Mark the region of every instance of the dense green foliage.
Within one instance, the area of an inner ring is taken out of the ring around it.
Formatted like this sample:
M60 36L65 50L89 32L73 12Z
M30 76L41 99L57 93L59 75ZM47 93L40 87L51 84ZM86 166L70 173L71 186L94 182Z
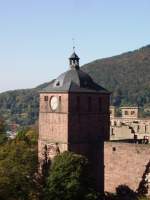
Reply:
M83 66L82 69L87 72L92 76L94 80L107 89L112 92L112 96L111 103L117 106L128 105L138 105L142 107L142 112L141 112L143 116L150 116L150 110L143 112L144 108L150 107L150 76L149 78L150 71L150 45L145 47L138 50L109 58L97 60ZM39 101L38 97L41 90L49 84L46 83L34 89L20 90L11 91L0 94L0 113L3 118L7 119L7 123L16 122L22 125L28 125L33 123L37 120L38 116L38 107Z
M88 160L83 156L79 155L69 152L65 152L57 156L54 160L50 169L49 175L46 181L45 194L44 200L93 200L98 198L96 192L94 192L94 185L89 175L88 166Z
M38 192L37 191L35 175L37 171L37 133L35 128L30 128L19 132L17 138L13 140L9 140L4 143L0 146L0 199L3 200L32 200L37 199Z
M0 118L0 134L5 134L5 124L4 120Z
M5 122L1 117L0 119L0 145L4 143L7 139L7 137L5 132L6 124L5 126Z

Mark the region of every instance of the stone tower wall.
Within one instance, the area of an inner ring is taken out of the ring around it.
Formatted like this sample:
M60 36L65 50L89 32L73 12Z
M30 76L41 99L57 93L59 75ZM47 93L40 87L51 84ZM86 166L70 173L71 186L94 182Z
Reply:
M39 162L44 159L45 144L46 146L47 144L47 153L49 158L53 158L55 156L57 148L59 148L59 151L62 152L66 150L68 150L68 94L63 94L53 93L49 94L45 93L41 93L43 94L40 94L40 102L39 123L39 131L38 148L38 152ZM60 101L60 105L56 111L52 112L49 103L50 105L50 100L52 96L57 96Z
M102 192L104 188L104 158L103 160L104 141L109 139L109 120L110 122L109 115L109 95L101 94L88 94L70 94L69 97L69 128L68 136L69 146L69 150L79 154L85 155L88 159L91 165L91 174L96 180L97 189ZM77 101L80 101L80 108L78 108ZM89 103L89 97L91 106Z
M104 169L105 191L111 192L115 192L115 188L120 185L125 184L131 188L131 189L136 190L139 188L139 185L143 179L144 178L146 178L145 175L146 170L150 172L148 168L149 168L150 163L150 146L148 145L132 144L113 142L106 142L104 146L104 163L105 167Z
M69 139L68 137L69 142L77 142L75 141L85 142L93 140L101 141L108 140L109 138L109 128L110 124L109 111L109 95L101 94L95 94L91 93L87 94L88 93L83 94L71 93L73 94L69 94ZM78 101L80 101L80 107L78 107ZM89 101L89 97L90 99L90 104Z

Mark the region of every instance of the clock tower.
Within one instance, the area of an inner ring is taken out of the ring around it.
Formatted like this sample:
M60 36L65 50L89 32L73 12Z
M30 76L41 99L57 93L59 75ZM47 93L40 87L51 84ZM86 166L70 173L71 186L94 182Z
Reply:
M44 162L53 159L53 157L60 153L64 151L71 151L80 154L84 155L88 158L92 168L91 172L93 176L96 179L97 185L100 189L98 190L103 190L104 177L103 147L104 141L109 140L109 101L110 93L105 89L93 81L91 77L86 73L82 71L79 65L79 58L74 51L69 60L70 70L62 74L47 86L40 94L39 128L38 152L38 156L41 170Z

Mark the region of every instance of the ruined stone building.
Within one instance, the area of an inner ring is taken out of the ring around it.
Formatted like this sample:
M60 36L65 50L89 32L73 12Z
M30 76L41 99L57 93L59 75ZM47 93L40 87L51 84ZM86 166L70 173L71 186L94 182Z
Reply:
M48 87L41 91L40 96L39 125L38 154L40 169L42 169L43 164L51 159L58 154L64 151L70 151L84 155L88 158L92 168L91 172L97 183L97 189L100 191L104 191L114 192L116 187L121 184L126 184L133 189L137 190L141 182L148 177L150 148L147 146L137 144L133 144L114 142L109 141L110 133L110 122L109 103L110 93L105 89L93 81L91 77L86 73L82 71L79 65L79 58L74 51L69 60L70 69L61 75L48 85Z
M150 119L148 118L140 118L139 115L139 107L121 107L121 115L119 118L116 114L116 109L114 106L110 106L110 139L113 140L132 139L142 140L147 139L150 143Z

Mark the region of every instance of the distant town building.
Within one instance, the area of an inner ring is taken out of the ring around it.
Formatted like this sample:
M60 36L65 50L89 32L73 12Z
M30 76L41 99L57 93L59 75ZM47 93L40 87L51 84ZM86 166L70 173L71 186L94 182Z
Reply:
M18 128L19 130L20 125L15 123L10 123L7 125L7 129L8 129L6 133L8 138L11 139L15 139L15 138L17 134Z

